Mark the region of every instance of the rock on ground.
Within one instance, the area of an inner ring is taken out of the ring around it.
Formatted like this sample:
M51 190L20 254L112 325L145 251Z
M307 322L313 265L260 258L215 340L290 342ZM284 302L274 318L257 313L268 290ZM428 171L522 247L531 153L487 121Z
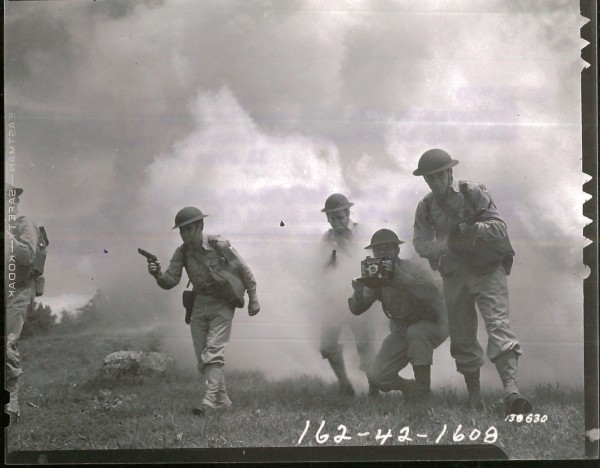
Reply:
M105 376L112 377L118 377L127 375L140 376L162 375L173 364L174 360L170 357L162 353L153 352L131 351L118 351L112 353L104 358L103 365L101 371Z

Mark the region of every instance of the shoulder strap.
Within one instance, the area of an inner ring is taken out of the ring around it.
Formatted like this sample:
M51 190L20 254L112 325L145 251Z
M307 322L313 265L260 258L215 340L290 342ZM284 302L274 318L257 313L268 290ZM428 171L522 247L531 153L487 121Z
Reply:
M468 188L469 182L467 181L458 181L459 185L460 191L463 195L465 199L473 206L475 205L475 201L473 200L472 191ZM489 201L487 208L497 208L493 200L491 195L487 189L484 184L477 184L484 194L488 197Z
M425 205L426 209L426 214L425 212L427 222L431 227L433 224L433 219L431 214L432 200L433 196L428 195L424 197L423 201Z

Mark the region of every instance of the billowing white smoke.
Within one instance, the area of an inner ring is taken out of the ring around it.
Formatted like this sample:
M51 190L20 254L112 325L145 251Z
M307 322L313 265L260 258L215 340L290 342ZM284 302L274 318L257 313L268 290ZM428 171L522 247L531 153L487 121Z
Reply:
M342 177L336 148L324 140L315 140L301 134L267 135L258 128L226 87L215 94L200 93L190 107L199 129L176 144L172 153L158 156L148 169L142 204L138 216L145 232L159 243L151 246L165 263L180 241L177 231L170 231L174 215L183 206L196 205L208 214L204 231L226 236L251 266L258 280L262 311L256 318L249 318L244 311L238 310L228 353L230 367L261 369L271 377L304 372L329 374L318 353L318 317L328 310L328 303L319 292L318 243L321 235L329 226L320 210L328 194L339 191L345 193L354 201L353 216L369 235L382 226L394 229L406 242L400 255L415 258L411 243L414 208L426 191L424 182L407 171L393 173L378 168L377 161L364 157L353 167L355 190L348 186ZM580 311L563 309L554 300L559 294L565 303L574 303L581 294L578 286L581 276L565 276L559 269L552 275L548 270L553 260L547 257L547 240L531 246L538 238L517 214L525 209L497 174L488 184L507 220L518 254L511 284L514 325L530 358L522 360L525 371L535 368L534 381L554 378L555 364L539 359L549 348L559 355L581 351L575 344L580 328L567 325ZM194 359L189 332L183 323L179 288L170 294L171 348L193 368ZM456 381L446 342L436 353L435 382ZM459 170L468 165L470 179L485 181L491 180L479 158L472 158L456 168L457 177L462 178ZM575 272L583 273L571 256L579 247L572 239L554 259ZM400 143L394 143L394 153L402 155L399 164L408 168L414 158ZM379 306L368 313L378 324L381 340L385 331ZM352 291L349 283L340 285L336 294L345 299ZM580 373L565 366L556 374L568 379ZM538 200L540 195L527 189L520 194L524 199ZM566 222L559 231L549 235L573 236ZM543 268L551 290L537 280ZM353 347L349 341L345 344L351 360L357 361ZM532 325L527 321L543 313L545 318ZM352 276L359 276L359 262ZM550 347L541 340L555 340ZM483 375L494 376L492 367ZM542 226L539 219L532 222L534 226ZM553 320L557 328L549 334ZM485 347L485 335L480 335Z
M320 208L329 193L343 191L354 201L352 216L370 233L381 227L392 228L405 241L401 255L415 257L410 241L415 206L428 188L411 173L422 151L439 146L461 161L454 175L486 184L508 224L517 255L511 280L511 320L524 345L523 372L527 381L560 379L582 382L582 238L580 148L579 73L581 69L578 2L440 2L424 7L422 2L319 2L253 3L218 0L214 2L100 2L89 3L10 2L7 19L7 108L18 115L19 175L27 186L22 209L47 226L52 242L48 265L47 297L102 290L122 313L149 325L172 321L173 333L193 369L193 354L180 303L180 288L166 293L153 284L135 247L141 246L157 254L164 265L179 242L177 231L170 231L176 211L191 204L209 213L205 230L227 236L250 264L258 277L263 312L250 320L242 310L237 313L229 356L230 365L261 368L273 375L301 371L327 372L318 354L315 320L321 310L313 289L312 248L327 225ZM456 382L446 348L437 351L434 380L446 376ZM199 92L188 110L195 120L186 119L186 104Z
M349 192L342 179L336 148L327 142L310 139L300 134L269 136L261 132L239 105L229 90L225 88L215 95L201 93L194 102L192 111L198 124L198 130L176 146L172 154L158 157L148 169L148 181L143 195L145 200L139 215L149 233L159 227L163 232L164 246L153 247L162 259L167 260L180 240L177 231L169 231L175 214L182 206L197 206L210 216L205 219L205 232L219 234L228 239L249 264L257 278L262 311L256 318L249 318L244 310L237 310L227 362L233 367L262 369L270 376L300 372L316 372L321 366L318 350L318 331L319 315L326 310L324 298L318 294L319 279L325 259L317 259L320 236L328 227L325 217L320 211L327 196L334 191ZM170 332L175 338L172 343L183 343L184 349L175 352L181 357L188 355L190 364L194 359L188 330L183 326L180 293L170 292L173 297L172 306L178 319ZM351 289L349 280L340 292L348 297ZM356 263L354 277L359 275L359 263Z

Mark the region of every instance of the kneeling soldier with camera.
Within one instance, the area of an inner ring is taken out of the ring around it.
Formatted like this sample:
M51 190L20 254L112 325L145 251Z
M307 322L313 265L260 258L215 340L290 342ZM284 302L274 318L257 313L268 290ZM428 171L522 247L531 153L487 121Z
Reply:
M224 362L224 350L229 340L235 307L243 307L244 291L248 292L248 312L250 316L256 315L260 309L256 292L256 281L250 269L233 248L228 241L217 236L203 235L204 215L199 209L192 207L185 207L176 214L174 229L179 228L183 244L177 248L167 269L163 274L155 256L141 249L140 253L148 258L148 270L162 289L170 289L178 285L184 267L193 286L193 291L186 291L184 298L186 309L186 323L190 324L192 337L199 370L206 378L206 391L201 404L192 408L194 414L203 416L217 409L224 409L230 407L232 403L226 392L223 370Z
M356 315L362 314L377 300L381 301L383 310L390 321L390 335L385 339L372 367L368 375L369 383L385 392L393 390L402 391L405 397L415 400L426 398L430 392L430 372L434 350L448 337L448 330L446 312L442 295L428 272L415 263L398 258L402 242L392 230L381 229L372 236L370 244L364 249L372 249L375 258L368 258L362 262L362 278L352 281L354 292L348 302L351 312ZM416 380L407 380L397 374L411 362Z

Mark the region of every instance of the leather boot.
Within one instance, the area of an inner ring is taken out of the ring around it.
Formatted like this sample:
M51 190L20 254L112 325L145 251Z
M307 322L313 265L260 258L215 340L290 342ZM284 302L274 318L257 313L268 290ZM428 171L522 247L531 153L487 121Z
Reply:
M202 402L199 406L194 406L192 409L193 414L200 416L206 416L215 410L217 406L217 399L220 381L222 374L222 364L209 364L204 367L204 374L206 378L206 390Z
M504 386L505 394L504 402L506 414L526 414L532 412L532 404L528 399L519 393L517 382L517 364L518 360L517 356L512 350L497 357L494 361L496 367Z
M340 388L340 393L344 395L350 396L354 396L355 394L354 388L350 382L346 373L344 361L342 354L336 354L327 358L338 380Z
M227 409L232 406L232 402L229 397L226 391L225 382L225 377L224 372L221 372L219 383L217 398L216 407L218 409Z
M431 366L413 366L413 370L415 377L414 394L410 396L414 399L421 400L427 399L430 395L431 378L430 377L431 370Z
M392 383L388 384L384 386L380 387L383 391L398 390L402 392L404 396L414 395L416 391L416 384L415 380L411 379L406 379L398 375L397 375Z
M10 396L9 402L6 406L6 411L9 415L11 424L19 422L21 416L18 395L18 376L14 377L6 377L6 388L9 392Z
M481 396L480 381L480 368L479 370L469 373L465 373L464 377L467 388L468 394L468 406L473 409L480 410L484 409L483 401Z
M368 398L374 400L375 400L379 399L381 395L379 390L376 386L369 382Z

